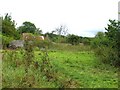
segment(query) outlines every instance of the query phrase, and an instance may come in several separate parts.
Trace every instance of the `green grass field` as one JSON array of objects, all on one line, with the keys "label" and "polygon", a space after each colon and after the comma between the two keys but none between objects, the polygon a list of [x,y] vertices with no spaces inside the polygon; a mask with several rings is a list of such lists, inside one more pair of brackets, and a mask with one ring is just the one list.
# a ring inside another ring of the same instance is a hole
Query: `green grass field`
[{"label": "green grass field", "polygon": [[[12,51],[8,50],[5,52],[3,60],[3,81],[2,79],[3,88],[8,88],[13,87],[11,88],[24,87],[43,88],[58,88],[62,87],[75,88],[118,88],[118,79],[117,68],[111,66],[106,64],[101,63],[97,57],[95,56],[94,52],[89,49],[89,47],[83,46],[67,46],[63,45],[56,48],[49,49],[48,51],[48,55],[50,63],[52,66],[52,71],[49,73],[54,76],[51,77],[53,78],[48,81],[46,76],[44,74],[40,69],[41,69],[42,55],[43,55],[41,51],[37,50],[38,51],[34,51],[34,61],[35,61],[39,62],[39,66],[37,69],[34,67],[34,63],[31,63],[30,67],[29,67],[27,75],[26,76],[25,69],[25,65],[23,55],[20,51]],[[7,52],[8,54],[5,53]],[[12,52],[13,54],[10,53]]]},{"label": "green grass field", "polygon": [[107,88],[112,87],[110,88],[114,87],[113,88],[117,87],[118,84],[117,79],[117,72],[116,68],[111,67],[108,65],[101,64],[98,62],[97,61],[96,57],[95,57],[93,52],[86,51],[84,52],[66,52],[60,51],[62,52],[50,53],[51,60],[52,59],[53,61],[51,62],[53,62],[55,66],[54,68],[55,68],[61,73],[65,74],[65,76],[67,76],[73,79],[74,80],[75,80],[79,83],[79,87],[81,87],[86,88],[84,87],[91,88],[98,88],[102,87]]}]

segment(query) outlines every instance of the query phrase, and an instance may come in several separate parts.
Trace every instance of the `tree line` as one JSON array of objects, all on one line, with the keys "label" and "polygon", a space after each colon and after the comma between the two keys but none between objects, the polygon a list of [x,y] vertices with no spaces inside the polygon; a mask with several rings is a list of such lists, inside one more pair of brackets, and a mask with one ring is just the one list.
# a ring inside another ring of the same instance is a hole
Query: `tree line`
[{"label": "tree line", "polygon": [[27,21],[23,22],[23,24],[21,26],[17,27],[16,28],[16,23],[14,19],[13,21],[11,15],[8,14],[8,13],[4,16],[4,19],[2,16],[2,28],[1,32],[2,32],[0,35],[2,38],[3,48],[7,48],[10,41],[11,42],[12,40],[16,40],[21,39],[22,32],[23,33],[30,33],[34,35],[42,35],[46,37],[47,36],[52,42],[65,43],[69,43],[73,45],[78,45],[76,44],[83,43],[88,44],[90,42],[90,38],[80,36],[72,34],[68,34],[68,30],[66,26],[65,25],[61,25],[57,28],[54,30],[50,32],[45,32],[47,33],[43,34],[43,31],[39,28],[36,27],[34,23]]}]

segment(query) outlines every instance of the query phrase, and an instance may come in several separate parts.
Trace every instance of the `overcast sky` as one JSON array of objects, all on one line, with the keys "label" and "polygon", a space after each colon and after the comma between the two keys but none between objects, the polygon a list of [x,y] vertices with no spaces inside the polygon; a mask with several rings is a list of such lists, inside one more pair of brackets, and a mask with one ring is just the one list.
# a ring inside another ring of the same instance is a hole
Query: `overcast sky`
[{"label": "overcast sky", "polygon": [[25,21],[29,21],[35,24],[37,28],[38,28],[42,29],[44,33],[49,32],[50,32],[61,25],[66,25],[70,34],[74,34],[82,36],[92,37],[99,31],[104,31],[104,27],[106,27],[109,19],[118,19],[118,1],[120,0],[0,0],[0,15],[4,17],[5,13],[11,13],[12,18],[16,21],[17,25],[18,26],[23,25],[21,24]]}]

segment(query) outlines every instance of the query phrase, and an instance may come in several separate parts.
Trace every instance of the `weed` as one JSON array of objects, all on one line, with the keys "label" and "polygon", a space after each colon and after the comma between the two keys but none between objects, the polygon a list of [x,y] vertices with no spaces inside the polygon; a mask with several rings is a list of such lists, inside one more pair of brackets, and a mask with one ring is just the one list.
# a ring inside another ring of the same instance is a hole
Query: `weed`
[{"label": "weed", "polygon": [[26,39],[24,47],[25,51],[25,65],[26,69],[25,70],[27,74],[28,72],[29,67],[33,60],[34,56],[33,49],[33,45],[32,41],[27,41]]},{"label": "weed", "polygon": [[46,49],[42,51],[43,53],[41,67],[41,73],[42,71],[47,78],[49,82],[51,80],[54,78],[54,73],[53,68],[48,55],[47,49],[45,48]]}]

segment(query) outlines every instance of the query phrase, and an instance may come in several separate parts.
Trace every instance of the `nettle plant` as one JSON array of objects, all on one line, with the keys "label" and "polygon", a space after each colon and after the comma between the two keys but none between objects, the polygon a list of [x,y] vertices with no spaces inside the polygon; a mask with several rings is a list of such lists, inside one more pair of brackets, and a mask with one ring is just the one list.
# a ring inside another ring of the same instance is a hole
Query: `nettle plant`
[{"label": "nettle plant", "polygon": [[[28,68],[29,70],[30,65],[35,64],[32,66],[36,66],[33,68],[37,69],[40,68],[42,73],[44,74],[42,75],[44,75],[48,78],[48,82],[52,77],[53,79],[53,72],[52,65],[49,58],[48,54],[48,50],[47,50],[49,45],[49,41],[48,43],[47,40],[42,41],[44,40],[35,39],[33,36],[29,35],[31,36],[29,36],[26,38],[25,39],[24,47],[25,53],[25,57],[24,55],[25,59],[25,70],[27,74],[28,72]],[[38,47],[42,54],[40,55],[42,55],[41,58],[42,62],[41,63],[37,61],[34,60],[34,48],[37,47]]]},{"label": "nettle plant", "polygon": [[29,41],[25,40],[24,48],[25,50],[25,55],[24,53],[25,60],[25,64],[26,70],[25,70],[27,74],[28,70],[28,69],[34,58],[33,45],[32,41]]},{"label": "nettle plant", "polygon": [[42,50],[43,55],[42,58],[41,69],[41,73],[42,71],[43,75],[45,75],[48,81],[52,81],[51,80],[55,81],[56,80],[55,76],[55,72],[53,68],[52,64],[49,58],[48,52],[46,46],[45,49]]}]

